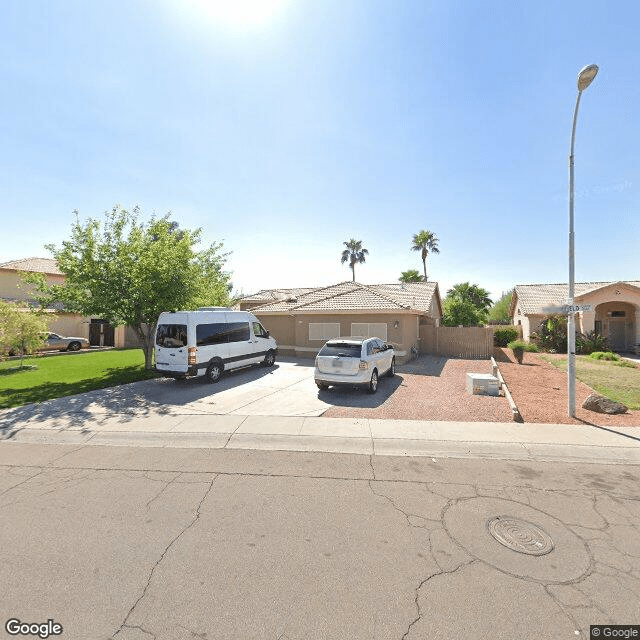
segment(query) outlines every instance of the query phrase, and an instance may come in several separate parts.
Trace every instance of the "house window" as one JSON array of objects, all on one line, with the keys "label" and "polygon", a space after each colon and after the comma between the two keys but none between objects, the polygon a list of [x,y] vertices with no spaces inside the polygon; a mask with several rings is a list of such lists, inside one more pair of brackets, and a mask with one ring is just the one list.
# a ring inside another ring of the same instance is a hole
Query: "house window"
[{"label": "house window", "polygon": [[309,341],[325,341],[333,338],[340,337],[341,332],[340,329],[340,323],[309,323]]},{"label": "house window", "polygon": [[625,311],[612,311],[611,316],[612,317],[625,317]]},{"label": "house window", "polygon": [[386,341],[387,339],[387,323],[351,323],[351,335],[355,337],[355,336],[368,338],[372,337],[376,337]]}]

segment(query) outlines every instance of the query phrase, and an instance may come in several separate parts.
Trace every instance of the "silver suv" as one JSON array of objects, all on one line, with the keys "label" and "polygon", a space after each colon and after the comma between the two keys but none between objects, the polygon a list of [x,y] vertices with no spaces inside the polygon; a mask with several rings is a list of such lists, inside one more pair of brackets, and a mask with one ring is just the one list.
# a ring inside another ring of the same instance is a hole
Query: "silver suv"
[{"label": "silver suv", "polygon": [[314,379],[319,389],[325,389],[332,385],[355,385],[367,388],[369,394],[377,391],[379,377],[385,375],[391,377],[395,376],[395,360],[393,347],[379,338],[343,337],[329,340],[322,348],[316,357],[315,364]]}]

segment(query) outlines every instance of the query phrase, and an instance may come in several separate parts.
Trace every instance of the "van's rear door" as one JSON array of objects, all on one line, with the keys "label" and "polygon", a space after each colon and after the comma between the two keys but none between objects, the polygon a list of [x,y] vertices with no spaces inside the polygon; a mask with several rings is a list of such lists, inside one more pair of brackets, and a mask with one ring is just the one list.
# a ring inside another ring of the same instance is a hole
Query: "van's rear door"
[{"label": "van's rear door", "polygon": [[161,372],[165,371],[168,373],[182,373],[186,374],[188,370],[187,325],[185,320],[185,324],[177,323],[159,323],[156,331],[155,352],[156,369]]}]

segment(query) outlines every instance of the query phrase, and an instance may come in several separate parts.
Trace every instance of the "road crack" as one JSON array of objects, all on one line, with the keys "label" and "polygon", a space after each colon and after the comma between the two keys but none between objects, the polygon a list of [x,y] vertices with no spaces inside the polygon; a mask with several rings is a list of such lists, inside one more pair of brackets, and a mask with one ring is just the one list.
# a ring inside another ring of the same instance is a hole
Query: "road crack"
[{"label": "road crack", "polygon": [[201,507],[211,491],[214,483],[219,476],[215,476],[210,482],[196,509],[195,515],[191,521],[169,542],[152,568],[150,572],[145,585],[141,594],[132,606],[126,616],[119,629],[113,634],[112,638],[117,637],[124,628],[137,628],[155,638],[155,635],[143,629],[139,626],[129,625],[127,623],[134,611],[146,595],[155,572],[159,565],[160,565],[171,548],[188,530],[194,526],[199,519]]},{"label": "road crack", "polygon": [[457,567],[457,568],[450,571],[442,571],[434,573],[421,581],[415,590],[415,596],[414,601],[417,612],[416,618],[411,622],[402,636],[400,640],[406,640],[411,632],[413,626],[419,622],[422,618],[422,613],[419,601],[420,590],[424,585],[432,579],[438,576],[451,575],[457,572],[461,569],[479,561],[474,559],[470,561],[462,564]]}]

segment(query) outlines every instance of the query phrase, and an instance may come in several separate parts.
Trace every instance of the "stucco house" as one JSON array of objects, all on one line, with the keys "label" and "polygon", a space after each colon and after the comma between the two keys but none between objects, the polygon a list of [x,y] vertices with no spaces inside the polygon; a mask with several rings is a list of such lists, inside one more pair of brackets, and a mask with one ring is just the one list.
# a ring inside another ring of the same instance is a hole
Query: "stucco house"
[{"label": "stucco house", "polygon": [[368,285],[349,281],[326,287],[309,289],[266,290],[244,298],[239,305],[250,304],[271,297],[272,301],[249,308],[261,320],[278,342],[279,354],[314,357],[327,339],[342,336],[376,336],[393,344],[398,363],[406,362],[413,357],[412,348],[418,348],[420,324],[439,325],[442,314],[442,307],[437,283],[399,283]]},{"label": "stucco house", "polygon": [[[612,348],[617,351],[640,351],[640,281],[616,281],[612,282],[591,282],[575,284],[575,305],[591,305],[591,311],[584,311],[576,313],[576,331],[584,333],[595,331],[607,338]],[[539,329],[541,321],[548,313],[544,311],[544,307],[565,305],[568,297],[568,284],[525,284],[516,286],[511,302],[510,315],[513,320],[513,324],[522,326],[523,338],[528,341],[531,334]]]},{"label": "stucco house", "polygon": [[[87,338],[93,346],[133,347],[138,345],[138,339],[132,329],[123,326],[113,327],[98,317],[86,317],[79,314],[67,312],[61,309],[48,309],[53,318],[48,325],[49,331],[67,336],[74,336]],[[24,283],[22,279],[23,272],[31,272],[44,274],[49,285],[64,283],[65,276],[59,269],[55,260],[47,258],[32,257],[0,263],[0,298],[12,302],[22,301],[34,304],[33,287]]]}]

